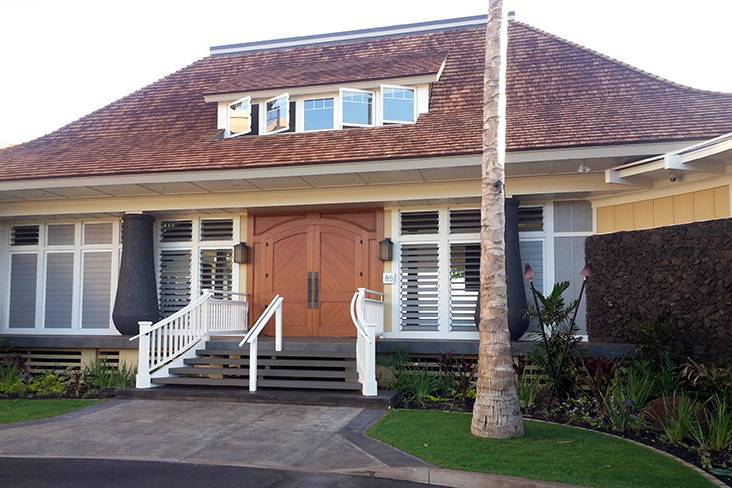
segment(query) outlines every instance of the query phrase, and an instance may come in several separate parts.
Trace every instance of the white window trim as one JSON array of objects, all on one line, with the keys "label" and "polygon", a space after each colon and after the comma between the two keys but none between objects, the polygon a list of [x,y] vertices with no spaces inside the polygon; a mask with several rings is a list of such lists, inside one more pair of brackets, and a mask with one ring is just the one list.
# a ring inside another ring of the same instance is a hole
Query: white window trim
[{"label": "white window trim", "polygon": [[[347,127],[376,127],[376,113],[375,106],[377,97],[375,92],[371,90],[365,90],[353,88],[339,88],[339,104],[340,120],[341,124],[340,128]],[[372,94],[371,113],[370,112],[372,124],[366,124],[348,123],[343,120],[343,112],[344,94],[345,92],[364,93]]]},{"label": "white window trim", "polygon": [[[283,93],[283,94],[276,96],[266,100],[263,105],[264,107],[264,121],[263,134],[267,135],[280,133],[290,130],[290,97],[289,93]],[[285,104],[287,112],[286,121],[287,121],[285,127],[272,131],[267,131],[267,103],[283,98],[286,100]]]},{"label": "white window trim", "polygon": [[[416,87],[411,87],[395,85],[389,85],[385,84],[380,86],[380,102],[382,124],[415,124],[418,116],[418,91]],[[413,95],[412,120],[410,121],[391,120],[384,118],[383,114],[384,110],[384,88],[397,89],[401,89],[411,91]]]},{"label": "white window trim", "polygon": [[[0,318],[0,335],[30,335],[34,334],[57,335],[119,335],[112,321],[112,315],[119,272],[120,252],[120,220],[102,219],[98,220],[60,221],[36,221],[11,223],[4,229],[3,248],[5,252],[3,272],[4,281],[2,314]],[[83,255],[87,252],[110,252],[112,265],[111,274],[109,327],[81,329],[83,277]],[[47,255],[61,252],[74,252],[72,304],[72,321],[71,328],[45,328],[45,300]],[[13,254],[35,254],[37,258],[36,269],[36,293],[35,324],[34,328],[9,328],[10,302],[10,284],[11,262]],[[108,244],[83,244],[83,225],[112,223],[112,242]],[[10,235],[13,226],[39,225],[39,245],[21,246],[14,247],[10,245]],[[47,227],[52,224],[75,224],[73,245],[47,245]]]},{"label": "white window trim", "polygon": [[[298,110],[298,114],[296,116],[296,126],[298,120],[302,120],[301,128],[296,128],[296,132],[319,132],[335,130],[336,128],[336,105],[338,102],[338,97],[333,95],[329,96],[313,96],[305,97],[297,101],[297,107],[302,106],[302,110]],[[324,100],[326,99],[333,99],[333,106],[332,110],[333,114],[332,121],[332,125],[330,128],[320,129],[305,129],[306,113],[305,103],[314,100]],[[301,111],[302,115],[300,117],[299,115]]]},{"label": "white window trim", "polygon": [[[244,135],[251,134],[252,130],[252,99],[250,96],[246,96],[227,104],[226,113],[226,117],[225,138],[232,138]],[[249,131],[235,134],[231,134],[230,126],[232,106],[240,103],[248,100],[249,104],[249,112],[250,126]]]}]

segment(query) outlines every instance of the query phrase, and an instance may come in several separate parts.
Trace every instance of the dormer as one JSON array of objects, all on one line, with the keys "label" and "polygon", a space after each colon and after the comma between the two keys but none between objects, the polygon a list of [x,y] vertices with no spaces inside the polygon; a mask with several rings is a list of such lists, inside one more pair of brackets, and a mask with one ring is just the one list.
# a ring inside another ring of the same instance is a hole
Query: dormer
[{"label": "dormer", "polygon": [[[373,127],[416,123],[421,115],[429,112],[429,101],[431,85],[439,80],[446,61],[445,56],[435,54],[427,56],[412,56],[407,63],[403,57],[387,57],[375,68],[373,58],[349,63],[339,62],[320,62],[304,68],[278,69],[276,77],[265,69],[246,70],[238,79],[227,80],[204,95],[205,101],[217,105],[217,128],[223,131],[224,138],[247,136],[267,136],[290,132],[310,132],[347,129],[359,127]],[[292,85],[266,86],[273,79],[292,79]]]}]

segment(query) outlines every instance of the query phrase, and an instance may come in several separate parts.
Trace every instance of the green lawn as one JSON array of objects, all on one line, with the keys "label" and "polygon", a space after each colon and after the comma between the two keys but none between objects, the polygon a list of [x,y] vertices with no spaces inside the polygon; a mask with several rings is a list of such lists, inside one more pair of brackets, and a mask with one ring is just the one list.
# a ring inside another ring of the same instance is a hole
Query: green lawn
[{"label": "green lawn", "polygon": [[367,432],[373,437],[443,468],[515,476],[539,480],[554,481],[600,488],[651,488],[655,487],[670,488],[708,488],[714,485],[694,471],[667,457],[645,448],[619,439],[575,428],[530,421],[525,421],[526,437],[502,441],[477,439],[470,434],[470,414],[415,410],[394,410]]},{"label": "green lawn", "polygon": [[9,399],[11,400],[0,400],[0,424],[12,423],[43,418],[61,415],[82,408],[97,404],[98,400],[55,399],[39,400]]}]

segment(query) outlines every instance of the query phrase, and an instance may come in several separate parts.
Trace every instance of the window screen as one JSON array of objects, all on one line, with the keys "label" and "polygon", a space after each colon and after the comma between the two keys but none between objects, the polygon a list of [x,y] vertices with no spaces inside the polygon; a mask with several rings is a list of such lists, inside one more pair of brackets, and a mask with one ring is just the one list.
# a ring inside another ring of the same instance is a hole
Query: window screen
[{"label": "window screen", "polygon": [[161,250],[160,257],[160,264],[159,299],[160,311],[163,316],[168,316],[184,307],[189,303],[191,294],[191,250]]},{"label": "window screen", "polygon": [[401,302],[400,306],[401,324],[403,328],[415,328],[438,329],[438,286],[439,276],[438,269],[439,261],[437,244],[401,244]]},{"label": "window screen", "polygon": [[15,254],[11,255],[9,322],[9,327],[14,328],[31,328],[35,327],[36,296],[36,282],[37,256],[34,252],[29,254]]},{"label": "window screen", "polygon": [[72,322],[74,252],[55,252],[47,254],[46,259],[45,308],[45,314],[44,327],[49,328],[71,328]]},{"label": "window screen", "polygon": [[437,234],[439,229],[439,215],[437,211],[426,211],[422,212],[401,212],[401,235]]},{"label": "window screen", "polygon": [[453,329],[460,328],[475,328],[474,315],[479,293],[480,279],[480,243],[451,243],[450,248],[450,323]]},{"label": "window screen", "polygon": [[109,328],[110,322],[111,296],[111,275],[112,253],[105,250],[105,252],[85,252],[83,258],[82,281],[82,328]]}]

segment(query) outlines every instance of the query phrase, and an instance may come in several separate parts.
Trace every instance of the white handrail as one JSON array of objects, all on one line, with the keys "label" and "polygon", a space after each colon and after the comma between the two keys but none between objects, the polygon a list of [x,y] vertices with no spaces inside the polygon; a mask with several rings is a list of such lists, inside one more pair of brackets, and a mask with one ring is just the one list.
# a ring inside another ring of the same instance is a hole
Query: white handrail
[{"label": "white handrail", "polygon": [[235,301],[214,298],[214,291],[204,290],[202,294],[180,310],[153,325],[153,322],[139,322],[140,333],[129,340],[139,339],[138,360],[138,370],[136,384],[138,388],[152,388],[152,376],[161,377],[170,376],[169,368],[183,364],[183,359],[194,354],[198,344],[205,340],[213,333],[245,332],[247,328],[248,302],[244,300]]},{"label": "white handrail", "polygon": [[[358,288],[351,301],[351,307],[350,311],[352,320],[357,331],[356,346],[356,359],[359,381],[362,385],[362,395],[367,396],[377,396],[378,389],[376,378],[376,340],[377,328],[379,333],[383,333],[383,293],[365,288]],[[367,299],[367,294],[374,295],[379,299]]]},{"label": "white handrail", "polygon": [[275,351],[282,351],[282,311],[283,297],[276,295],[257,320],[239,344],[240,348],[246,343],[250,345],[249,357],[250,361],[249,370],[249,391],[254,392],[257,388],[257,365],[258,343],[258,337],[260,333],[271,319],[274,314],[275,318]]}]

